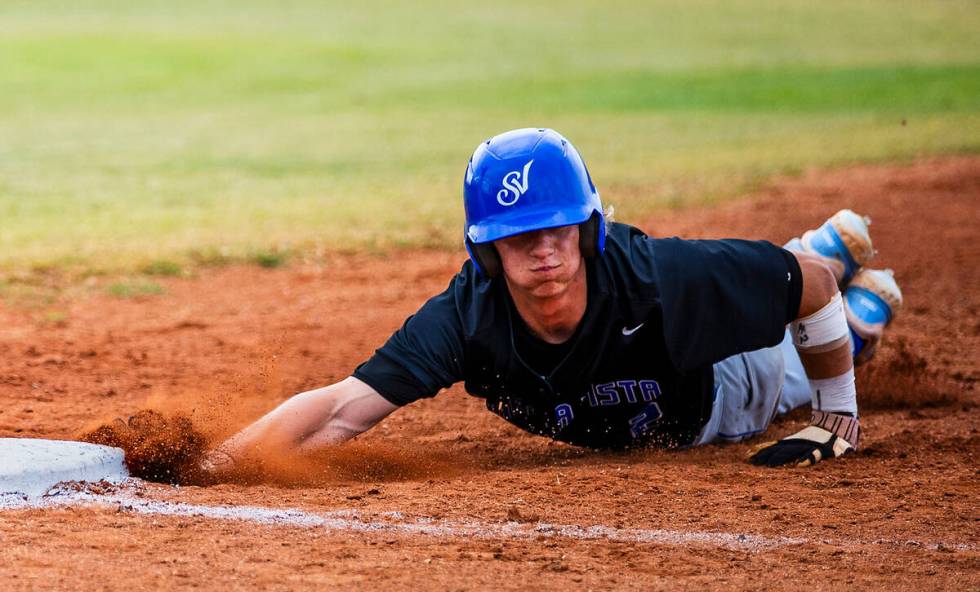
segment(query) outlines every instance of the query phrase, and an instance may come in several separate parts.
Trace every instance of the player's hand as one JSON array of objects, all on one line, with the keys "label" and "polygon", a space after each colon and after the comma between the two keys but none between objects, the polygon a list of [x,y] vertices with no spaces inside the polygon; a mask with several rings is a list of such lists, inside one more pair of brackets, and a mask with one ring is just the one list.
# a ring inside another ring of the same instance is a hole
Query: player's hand
[{"label": "player's hand", "polygon": [[[815,412],[811,425],[797,433],[778,441],[766,442],[755,447],[748,453],[751,464],[773,467],[788,465],[809,466],[826,459],[839,457],[855,450],[860,431],[858,418],[823,412]],[[855,441],[853,445],[845,437]]]},{"label": "player's hand", "polygon": [[201,475],[202,481],[209,482],[218,482],[227,477],[235,470],[236,463],[234,458],[219,447],[205,453],[199,462],[197,467]]}]

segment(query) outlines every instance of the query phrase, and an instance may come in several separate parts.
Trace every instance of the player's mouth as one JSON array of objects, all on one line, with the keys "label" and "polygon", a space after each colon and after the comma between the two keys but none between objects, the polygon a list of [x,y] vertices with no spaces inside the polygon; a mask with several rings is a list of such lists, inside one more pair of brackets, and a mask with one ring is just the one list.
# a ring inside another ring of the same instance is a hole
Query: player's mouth
[{"label": "player's mouth", "polygon": [[559,268],[562,264],[551,264],[549,265],[541,265],[531,268],[530,271],[537,274],[542,274],[551,272]]}]

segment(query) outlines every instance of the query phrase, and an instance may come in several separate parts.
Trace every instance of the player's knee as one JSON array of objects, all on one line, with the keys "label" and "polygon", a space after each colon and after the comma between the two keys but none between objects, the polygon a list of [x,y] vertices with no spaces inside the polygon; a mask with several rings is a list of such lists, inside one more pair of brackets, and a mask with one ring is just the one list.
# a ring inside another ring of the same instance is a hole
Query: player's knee
[{"label": "player's knee", "polygon": [[803,288],[798,315],[799,319],[813,314],[828,304],[839,291],[836,278],[831,268],[818,257],[807,254],[797,253],[796,256],[801,267]]}]

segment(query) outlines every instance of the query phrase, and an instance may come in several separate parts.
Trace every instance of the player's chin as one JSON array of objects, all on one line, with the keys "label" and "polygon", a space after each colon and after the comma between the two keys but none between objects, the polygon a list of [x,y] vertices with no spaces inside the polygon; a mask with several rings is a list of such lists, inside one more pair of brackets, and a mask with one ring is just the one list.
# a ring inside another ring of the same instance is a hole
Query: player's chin
[{"label": "player's chin", "polygon": [[563,279],[548,279],[535,282],[531,285],[530,293],[536,297],[541,298],[553,297],[561,294],[568,289],[568,282]]}]

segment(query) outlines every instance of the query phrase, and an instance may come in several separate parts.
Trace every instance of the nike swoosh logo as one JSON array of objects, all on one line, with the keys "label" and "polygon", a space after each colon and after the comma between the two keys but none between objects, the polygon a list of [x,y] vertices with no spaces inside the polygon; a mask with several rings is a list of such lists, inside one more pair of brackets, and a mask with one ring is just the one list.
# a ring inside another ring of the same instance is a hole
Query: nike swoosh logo
[{"label": "nike swoosh logo", "polygon": [[631,335],[641,328],[646,323],[641,323],[635,327],[632,328],[632,329],[625,327],[622,330],[622,335],[627,336]]}]

